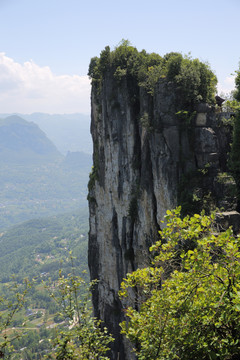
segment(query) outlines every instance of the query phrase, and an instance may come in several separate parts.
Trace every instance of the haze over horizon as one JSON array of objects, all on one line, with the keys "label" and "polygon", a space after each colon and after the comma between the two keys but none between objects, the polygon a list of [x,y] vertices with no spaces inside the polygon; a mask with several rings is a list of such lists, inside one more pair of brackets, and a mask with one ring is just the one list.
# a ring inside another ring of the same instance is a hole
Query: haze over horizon
[{"label": "haze over horizon", "polygon": [[229,0],[227,4],[222,0],[202,0],[201,4],[187,0],[180,1],[175,0],[163,1],[151,0],[147,3],[134,0],[130,1],[124,0],[116,6],[109,0],[98,2],[94,0],[89,4],[76,0],[40,0],[33,1],[27,0],[0,0],[0,7],[1,19],[0,29],[3,36],[0,41],[0,113],[23,113],[28,114],[36,112],[51,113],[77,113],[90,114],[90,81],[87,75],[88,67],[91,57],[98,56],[105,46],[109,45],[112,49],[124,38],[130,40],[131,44],[140,50],[144,49],[148,52],[155,52],[163,55],[172,51],[177,51],[187,55],[190,51],[192,57],[208,62],[219,79],[218,92],[229,93],[234,87],[234,72],[238,69],[239,55],[237,48],[240,25],[238,19],[240,4],[237,0]]}]

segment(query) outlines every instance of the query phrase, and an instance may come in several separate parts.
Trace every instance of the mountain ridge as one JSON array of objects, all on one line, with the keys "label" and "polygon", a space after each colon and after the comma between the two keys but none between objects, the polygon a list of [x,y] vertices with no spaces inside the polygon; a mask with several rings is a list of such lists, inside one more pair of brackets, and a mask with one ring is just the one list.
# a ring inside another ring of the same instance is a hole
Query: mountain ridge
[{"label": "mountain ridge", "polygon": [[25,120],[17,115],[13,115],[0,120],[0,162],[23,162],[30,161],[37,162],[42,160],[47,161],[56,160],[62,158],[62,154],[58,150],[51,140],[49,140],[45,133],[41,130],[37,124]]},{"label": "mountain ridge", "polygon": [[29,122],[16,115],[14,115],[0,120],[0,163],[1,167],[0,186],[0,230],[12,225],[27,220],[41,216],[48,216],[69,211],[86,205],[88,175],[91,167],[92,161],[90,154],[79,152],[68,152],[66,156],[60,153],[52,142],[39,127],[35,122]]},{"label": "mountain ridge", "polygon": [[[61,153],[65,155],[69,151],[75,152],[76,151],[81,151],[92,155],[92,143],[90,133],[90,115],[78,113],[68,114],[53,114],[41,113],[23,114],[17,113],[16,115],[26,120],[34,123],[38,125],[40,129],[44,131],[47,136],[56,146]],[[13,114],[0,114],[0,118],[5,118]]]}]

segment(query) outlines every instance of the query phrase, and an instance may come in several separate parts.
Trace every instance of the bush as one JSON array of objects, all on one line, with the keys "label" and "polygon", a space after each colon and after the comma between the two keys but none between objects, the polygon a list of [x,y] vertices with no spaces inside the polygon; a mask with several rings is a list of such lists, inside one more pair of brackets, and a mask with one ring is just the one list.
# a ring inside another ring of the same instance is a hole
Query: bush
[{"label": "bush", "polygon": [[135,290],[135,305],[126,309],[127,321],[121,324],[122,332],[136,345],[135,352],[140,360],[153,359],[164,360],[176,359],[187,360],[202,359],[206,360],[217,359],[223,360],[240,358],[240,255],[240,238],[233,236],[232,228],[218,234],[214,226],[214,216],[196,215],[180,219],[180,208],[173,211],[167,211],[166,226],[160,233],[161,239],[150,249],[154,256],[152,266],[138,270],[128,275],[122,284],[120,294],[124,297]]},{"label": "bush", "polygon": [[55,299],[61,310],[54,318],[55,322],[64,321],[66,326],[60,331],[58,331],[57,335],[53,342],[54,346],[54,349],[52,353],[54,359],[61,360],[70,359],[74,360],[99,359],[109,359],[105,354],[109,349],[109,345],[113,340],[112,336],[110,336],[107,330],[103,325],[101,321],[93,317],[91,305],[91,289],[95,282],[91,282],[88,286],[80,276],[75,275],[75,269],[72,264],[72,273],[65,278],[60,270],[59,277],[58,286],[52,294],[52,297]]}]

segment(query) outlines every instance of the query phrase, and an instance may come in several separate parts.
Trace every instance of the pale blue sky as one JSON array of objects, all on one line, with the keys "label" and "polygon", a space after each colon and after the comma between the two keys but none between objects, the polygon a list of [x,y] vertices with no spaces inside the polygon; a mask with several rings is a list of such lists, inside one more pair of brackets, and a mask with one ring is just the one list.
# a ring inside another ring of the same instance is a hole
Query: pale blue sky
[{"label": "pale blue sky", "polygon": [[[197,57],[203,61],[208,61],[218,77],[220,83],[219,88],[227,92],[233,87],[233,79],[228,78],[237,70],[240,57],[239,43],[240,25],[240,0],[203,0],[199,1],[189,0],[151,0],[147,1],[135,0],[122,0],[118,2],[107,0],[93,0],[89,1],[73,0],[0,0],[0,51],[1,55],[0,60],[0,112],[23,112],[27,113],[35,111],[52,112],[89,112],[89,84],[86,76],[89,62],[91,57],[99,55],[100,51],[108,44],[113,49],[123,37],[127,39],[140,50],[144,48],[149,52],[156,52],[163,55],[171,51],[178,51],[184,54],[191,52],[192,57]],[[44,94],[44,85],[48,90]]]}]

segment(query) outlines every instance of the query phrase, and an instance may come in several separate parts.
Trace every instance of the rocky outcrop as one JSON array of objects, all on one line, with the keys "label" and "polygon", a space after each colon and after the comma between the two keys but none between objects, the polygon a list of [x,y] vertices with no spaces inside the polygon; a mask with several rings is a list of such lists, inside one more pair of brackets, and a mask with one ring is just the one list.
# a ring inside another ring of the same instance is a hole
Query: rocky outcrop
[{"label": "rocky outcrop", "polygon": [[[119,323],[124,317],[123,306],[117,295],[123,278],[130,272],[149,263],[149,247],[158,237],[158,231],[163,225],[165,212],[180,203],[186,208],[195,212],[204,206],[209,209],[213,206],[223,206],[225,210],[234,210],[234,195],[227,199],[228,187],[235,186],[230,178],[226,179],[221,174],[226,171],[226,155],[229,150],[229,137],[231,133],[220,118],[224,114],[217,114],[214,107],[203,104],[199,104],[193,113],[179,112],[177,105],[177,97],[173,84],[162,80],[158,82],[152,97],[131,78],[124,77],[119,81],[108,71],[102,81],[101,93],[97,94],[96,85],[92,86],[92,101],[91,130],[94,148],[94,166],[90,176],[89,187],[90,230],[89,235],[89,265],[91,278],[100,280],[93,293],[93,300],[95,315],[100,317],[106,324],[116,340],[111,353],[111,359],[130,359],[134,358],[127,343],[120,335]],[[221,196],[225,191],[226,197]]]}]

